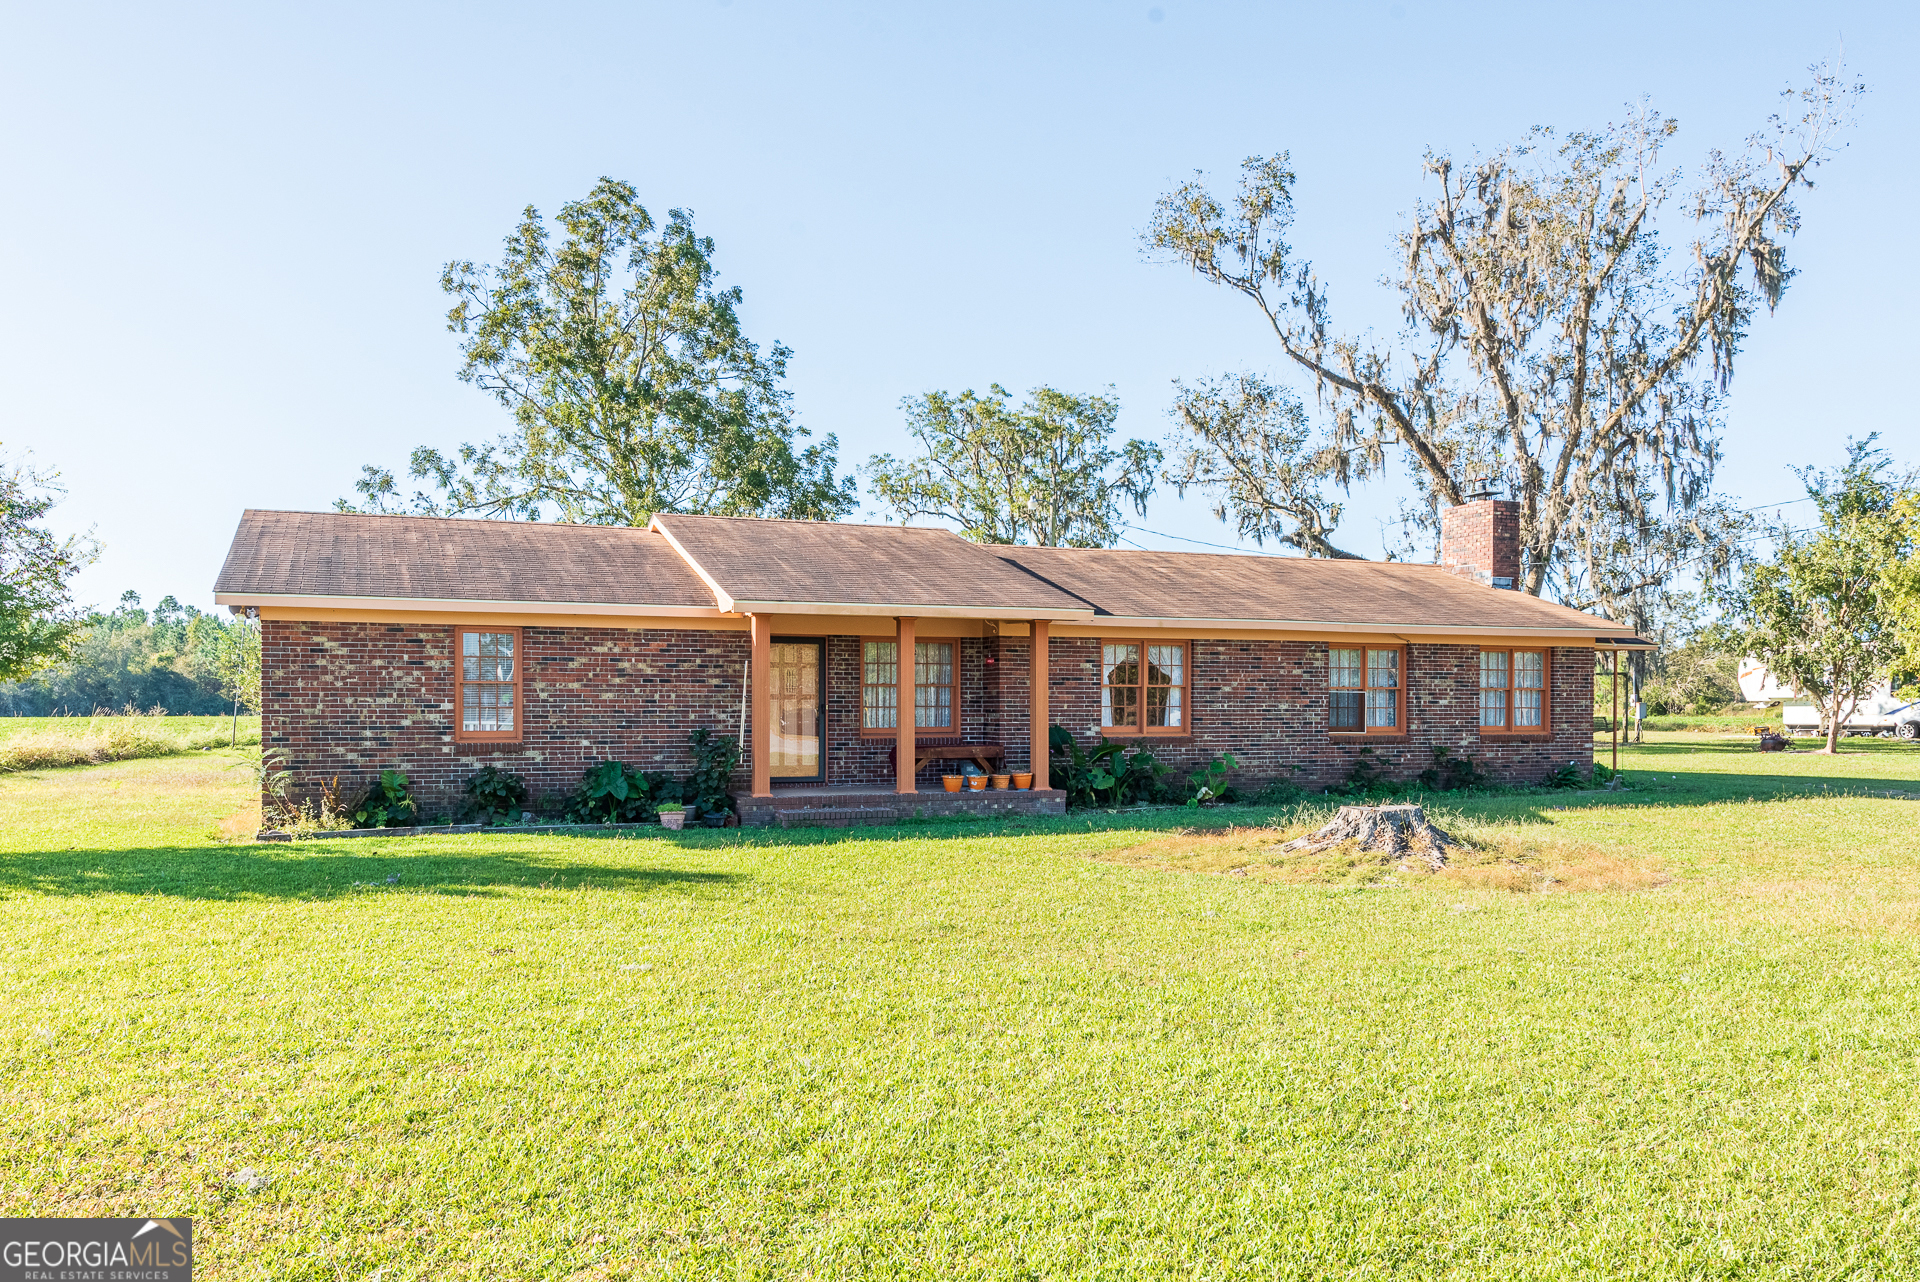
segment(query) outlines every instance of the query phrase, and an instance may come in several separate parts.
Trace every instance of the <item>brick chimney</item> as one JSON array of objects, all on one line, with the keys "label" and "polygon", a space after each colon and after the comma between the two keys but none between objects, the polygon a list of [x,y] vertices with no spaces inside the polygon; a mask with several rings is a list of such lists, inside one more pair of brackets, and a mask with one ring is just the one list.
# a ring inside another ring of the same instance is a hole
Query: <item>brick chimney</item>
[{"label": "brick chimney", "polygon": [[1515,589],[1519,576],[1519,502],[1488,497],[1484,491],[1471,495],[1467,503],[1445,509],[1441,514],[1440,566],[1452,573],[1499,589]]}]

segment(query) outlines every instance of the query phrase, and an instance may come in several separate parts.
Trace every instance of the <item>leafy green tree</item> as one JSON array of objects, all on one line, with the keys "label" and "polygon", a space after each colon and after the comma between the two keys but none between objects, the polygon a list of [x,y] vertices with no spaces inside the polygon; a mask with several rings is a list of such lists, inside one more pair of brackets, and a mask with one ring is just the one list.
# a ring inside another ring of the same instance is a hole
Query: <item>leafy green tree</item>
[{"label": "leafy green tree", "polygon": [[[91,613],[83,619],[66,658],[19,681],[0,683],[0,715],[87,715],[99,709],[161,709],[169,713],[207,715],[233,710],[233,699],[225,693],[220,674],[221,654],[229,646],[229,634],[248,630],[251,625],[181,605],[171,596],[163,598],[150,614],[142,607],[138,592],[126,592],[112,611]],[[242,698],[246,706],[257,708],[257,702]]]},{"label": "leafy green tree", "polygon": [[[1328,537],[1339,511],[1327,493],[1407,470],[1420,499],[1403,514],[1424,537],[1437,530],[1439,507],[1461,503],[1472,479],[1497,477],[1521,504],[1521,587],[1625,616],[1631,584],[1657,576],[1666,551],[1645,565],[1620,565],[1612,554],[1621,535],[1673,549],[1725,533],[1716,518],[1700,520],[1710,499],[1726,393],[1736,354],[1757,309],[1776,306],[1791,277],[1782,244],[1801,224],[1790,198],[1830,154],[1860,87],[1818,68],[1797,109],[1740,153],[1711,152],[1690,188],[1661,156],[1677,125],[1644,109],[1601,131],[1534,130],[1520,145],[1462,162],[1430,152],[1424,168],[1435,184],[1400,238],[1395,288],[1405,324],[1397,338],[1340,332],[1327,286],[1289,244],[1295,177],[1285,154],[1246,160],[1236,192],[1216,196],[1200,178],[1180,185],[1158,202],[1145,247],[1246,298],[1287,363],[1311,379],[1331,420],[1311,437],[1262,410],[1260,386],[1215,388],[1212,397],[1184,396],[1176,407],[1191,446],[1219,462],[1187,483],[1222,487],[1244,533],[1260,531],[1319,555],[1338,554]],[[1566,567],[1586,569],[1582,583],[1568,580]]]},{"label": "leafy green tree", "polygon": [[1892,560],[1883,568],[1880,587],[1882,599],[1894,624],[1899,653],[1895,666],[1896,679],[1905,687],[1920,685],[1920,484],[1910,478],[1893,503],[1892,513],[1909,550],[1908,555]]},{"label": "leafy green tree", "polygon": [[1132,439],[1114,449],[1111,440],[1120,404],[1110,395],[1081,396],[1042,386],[1032,391],[1025,406],[1012,407],[1009,392],[995,383],[984,397],[968,390],[955,397],[939,390],[903,401],[909,434],[924,447],[920,456],[902,460],[887,454],[874,454],[865,468],[872,494],[889,513],[903,522],[919,515],[951,521],[967,538],[986,543],[1089,547],[1109,547],[1120,537],[1122,499],[1142,514],[1163,457],[1158,446]]},{"label": "leafy green tree", "polygon": [[387,511],[408,507],[421,513],[539,519],[550,512],[568,522],[643,525],[658,511],[835,519],[855,507],[853,480],[835,478],[837,439],[796,449],[808,432],[794,421],[784,377],[790,350],[777,343],[764,353],[740,331],[741,290],[714,286],[713,240],[696,235],[690,213],[675,209],[659,229],[629,184],[603,177],[588,197],[562,206],[556,245],[537,210],[527,207],[497,266],[449,263],[441,287],[457,301],[448,314],[448,329],[463,336],[461,378],[496,399],[512,415],[516,429],[492,443],[465,444],[451,457],[424,445],[412,451],[409,474],[431,486],[402,501],[393,472],[369,465],[356,485],[360,503],[338,500],[340,510]]},{"label": "leafy green tree", "polygon": [[262,661],[260,628],[254,622],[241,619],[223,629],[216,649],[216,668],[221,691],[232,703],[233,742],[237,744],[237,715],[242,705],[257,713],[261,706]]},{"label": "leafy green tree", "polygon": [[1899,517],[1900,483],[1888,475],[1890,460],[1868,440],[1850,442],[1847,463],[1834,475],[1806,468],[1800,475],[1819,512],[1819,527],[1805,534],[1779,530],[1773,560],[1755,566],[1722,597],[1729,622],[1740,629],[1747,650],[1783,681],[1800,689],[1818,705],[1827,728],[1826,753],[1837,751],[1842,725],[1877,681],[1885,678],[1900,652],[1899,626],[1886,593],[1887,569],[1915,556],[1912,532]]},{"label": "leafy green tree", "polygon": [[83,623],[72,604],[71,581],[98,552],[91,539],[72,538],[62,541],[40,524],[60,496],[56,476],[36,472],[23,465],[0,467],[0,681],[15,681],[64,658],[70,651]]}]

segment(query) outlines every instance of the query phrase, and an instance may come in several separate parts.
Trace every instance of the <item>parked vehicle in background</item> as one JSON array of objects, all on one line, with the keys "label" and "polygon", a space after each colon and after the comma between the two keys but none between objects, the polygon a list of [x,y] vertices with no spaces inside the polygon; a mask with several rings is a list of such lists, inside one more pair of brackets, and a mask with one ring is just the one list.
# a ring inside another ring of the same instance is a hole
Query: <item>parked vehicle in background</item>
[{"label": "parked vehicle in background", "polygon": [[1755,658],[1747,657],[1740,661],[1737,671],[1737,680],[1742,698],[1760,707],[1765,707],[1776,701],[1783,701],[1797,697],[1797,692],[1783,683]]},{"label": "parked vehicle in background", "polygon": [[[1743,697],[1762,707],[1780,700],[1783,729],[1787,734],[1824,735],[1826,729],[1819,707],[1811,703],[1790,701],[1805,698],[1802,692],[1785,685],[1751,656],[1741,661],[1737,677]],[[1874,735],[1920,741],[1920,704],[1895,696],[1890,681],[1884,680],[1875,685],[1842,724],[1842,734],[1849,736]]]},{"label": "parked vehicle in background", "polygon": [[[1875,689],[1842,724],[1842,734],[1846,736],[1876,735],[1882,737],[1895,737],[1909,741],[1920,740],[1920,704],[1897,698],[1887,685]],[[1825,728],[1820,709],[1813,704],[1785,704],[1781,708],[1783,727],[1788,734],[1825,735]]]}]

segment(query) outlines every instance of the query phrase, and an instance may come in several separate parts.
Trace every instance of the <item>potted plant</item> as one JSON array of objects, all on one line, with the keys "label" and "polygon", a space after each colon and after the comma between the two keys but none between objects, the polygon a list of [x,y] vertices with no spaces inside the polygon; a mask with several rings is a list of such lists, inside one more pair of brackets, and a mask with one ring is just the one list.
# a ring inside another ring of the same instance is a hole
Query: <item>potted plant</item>
[{"label": "potted plant", "polygon": [[1011,775],[1014,790],[1032,790],[1034,775],[1030,772],[1016,772]]},{"label": "potted plant", "polygon": [[996,790],[1005,790],[1009,789],[1011,776],[1008,774],[996,774],[991,776],[991,787]]},{"label": "potted plant", "polygon": [[960,792],[963,784],[963,776],[957,775],[942,775],[942,786],[949,792]]},{"label": "potted plant", "polygon": [[989,778],[984,774],[971,774],[966,777],[968,789],[972,791],[978,791],[985,790]]},{"label": "potted plant", "polygon": [[676,831],[683,830],[688,814],[688,807],[677,803],[669,805],[661,805],[656,808],[662,827]]}]

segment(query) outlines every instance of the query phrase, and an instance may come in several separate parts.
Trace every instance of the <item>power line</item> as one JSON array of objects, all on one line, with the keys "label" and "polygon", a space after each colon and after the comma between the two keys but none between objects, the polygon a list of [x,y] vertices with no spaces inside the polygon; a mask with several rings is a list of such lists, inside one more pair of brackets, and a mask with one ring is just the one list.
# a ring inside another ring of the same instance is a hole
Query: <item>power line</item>
[{"label": "power line", "polygon": [[[1240,554],[1297,559],[1286,554],[1270,552],[1260,549],[1250,549],[1243,546],[1224,545],[1156,531],[1123,522],[1122,527],[1157,537],[1180,541]],[[1142,550],[1152,550],[1136,543],[1132,544]]]}]

